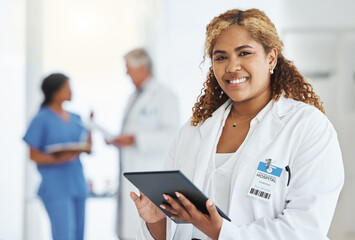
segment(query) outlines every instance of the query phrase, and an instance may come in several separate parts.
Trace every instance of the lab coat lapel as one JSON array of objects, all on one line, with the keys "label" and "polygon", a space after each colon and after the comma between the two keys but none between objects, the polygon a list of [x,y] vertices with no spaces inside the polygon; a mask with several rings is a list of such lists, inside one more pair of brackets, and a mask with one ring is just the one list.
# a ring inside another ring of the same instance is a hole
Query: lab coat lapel
[{"label": "lab coat lapel", "polygon": [[[254,153],[259,153],[263,151],[269,144],[273,142],[276,137],[284,124],[281,121],[278,116],[274,115],[273,111],[269,111],[258,125],[251,136],[246,145],[243,151],[243,155],[249,156],[253,156],[256,154]],[[241,164],[244,163],[243,161]]]},{"label": "lab coat lapel", "polygon": [[[258,125],[250,138],[243,151],[243,155],[250,156],[250,157],[255,156],[255,153],[260,153],[268,147],[268,145],[272,143],[279,133],[282,128],[284,124],[281,120],[281,118],[293,110],[294,106],[288,104],[289,100],[282,96],[278,101],[271,100],[274,101],[273,105],[269,111],[267,112],[265,116]],[[243,162],[240,163],[243,164]]]},{"label": "lab coat lapel", "polygon": [[[267,156],[263,159],[255,159],[257,158],[256,154],[261,155],[275,139],[278,135],[284,125],[280,118],[285,115],[293,109],[293,106],[288,105],[287,102],[288,100],[283,97],[281,97],[278,102],[274,102],[272,107],[262,120],[258,125],[249,139],[240,155],[239,160],[234,168],[234,172],[231,184],[232,188],[231,189],[232,191],[230,195],[231,196],[230,203],[232,203],[233,199],[236,194],[248,194],[246,193],[241,193],[236,190],[237,185],[238,181],[242,181],[246,179],[240,179],[241,172],[245,170],[246,166],[256,161],[260,161],[264,160],[270,156]],[[233,204],[230,204],[229,212],[233,214]]]},{"label": "lab coat lapel", "polygon": [[[129,129],[130,123],[131,122],[130,119],[136,119],[139,115],[149,103],[149,99],[155,87],[155,83],[153,79],[149,79],[146,86],[142,93],[140,93],[140,95],[133,105],[131,111],[128,110],[130,109],[126,109],[126,114],[130,114],[127,116],[127,122],[125,130]],[[130,99],[130,101],[133,101],[133,99]]]},{"label": "lab coat lapel", "polygon": [[223,127],[223,121],[225,112],[232,100],[229,100],[220,107],[213,113],[212,117],[208,118],[200,127],[201,143],[200,148],[198,153],[194,176],[194,183],[199,189],[203,189],[203,185],[208,165],[210,162],[212,157],[214,157],[214,151],[217,143],[219,139],[218,134],[221,127]]}]

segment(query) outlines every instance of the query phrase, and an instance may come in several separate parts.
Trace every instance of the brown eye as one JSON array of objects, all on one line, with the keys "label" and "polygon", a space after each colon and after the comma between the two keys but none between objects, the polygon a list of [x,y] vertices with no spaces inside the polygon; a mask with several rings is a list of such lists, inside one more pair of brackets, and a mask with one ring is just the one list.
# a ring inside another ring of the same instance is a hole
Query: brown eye
[{"label": "brown eye", "polygon": [[220,61],[226,59],[226,57],[224,56],[219,56],[215,58],[215,61]]},{"label": "brown eye", "polygon": [[242,52],[238,55],[243,56],[248,55],[252,53],[244,51]]}]

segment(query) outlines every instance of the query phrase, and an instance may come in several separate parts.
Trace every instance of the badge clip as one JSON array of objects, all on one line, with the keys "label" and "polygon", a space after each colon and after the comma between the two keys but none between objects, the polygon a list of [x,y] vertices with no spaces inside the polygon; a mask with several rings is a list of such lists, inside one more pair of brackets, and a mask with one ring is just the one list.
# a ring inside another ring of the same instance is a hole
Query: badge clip
[{"label": "badge clip", "polygon": [[267,165],[267,170],[269,170],[271,163],[272,159],[266,159]]}]

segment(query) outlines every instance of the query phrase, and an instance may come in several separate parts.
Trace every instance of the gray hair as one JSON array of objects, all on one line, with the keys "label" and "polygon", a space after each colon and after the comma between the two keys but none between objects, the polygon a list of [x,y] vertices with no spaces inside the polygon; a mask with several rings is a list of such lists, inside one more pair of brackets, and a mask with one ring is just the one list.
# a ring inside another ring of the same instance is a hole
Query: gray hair
[{"label": "gray hair", "polygon": [[135,67],[137,67],[143,65],[146,67],[147,71],[152,72],[152,61],[146,50],[142,48],[138,48],[130,51],[124,55],[124,58],[130,66]]}]

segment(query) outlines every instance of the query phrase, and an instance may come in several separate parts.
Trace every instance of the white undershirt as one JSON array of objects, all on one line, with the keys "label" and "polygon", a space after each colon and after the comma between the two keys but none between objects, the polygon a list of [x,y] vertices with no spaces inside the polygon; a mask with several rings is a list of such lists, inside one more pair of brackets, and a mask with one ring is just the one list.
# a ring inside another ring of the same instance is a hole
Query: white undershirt
[{"label": "white undershirt", "polygon": [[207,174],[209,178],[206,182],[206,186],[205,188],[208,195],[223,212],[227,214],[228,213],[229,203],[230,188],[231,180],[235,163],[235,158],[233,157],[234,153],[216,153],[215,160],[215,168],[208,171]]},{"label": "white undershirt", "polygon": [[[228,215],[229,205],[229,200],[231,192],[231,183],[232,175],[234,171],[234,167],[238,159],[239,154],[244,144],[242,144],[235,153],[216,153],[214,161],[214,166],[210,163],[206,175],[203,190],[209,198],[211,198],[214,202],[224,213]],[[207,236],[201,232],[197,228],[193,228],[193,237],[199,239],[207,239]]]}]

